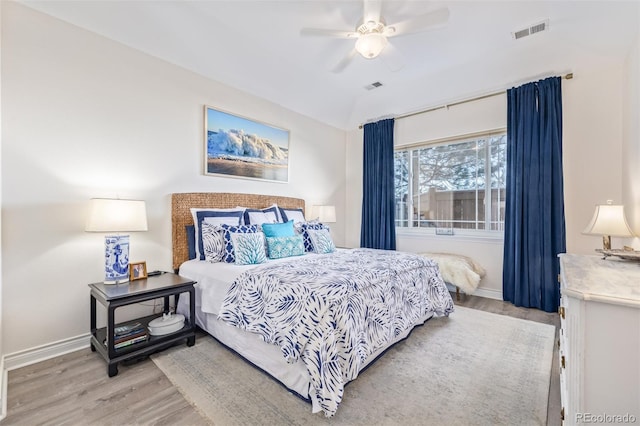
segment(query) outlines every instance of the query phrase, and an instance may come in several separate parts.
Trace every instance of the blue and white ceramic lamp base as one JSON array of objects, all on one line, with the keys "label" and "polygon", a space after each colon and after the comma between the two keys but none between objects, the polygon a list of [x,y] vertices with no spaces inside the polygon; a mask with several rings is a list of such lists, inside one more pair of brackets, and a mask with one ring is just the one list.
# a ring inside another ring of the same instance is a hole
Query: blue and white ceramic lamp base
[{"label": "blue and white ceramic lamp base", "polygon": [[130,281],[129,280],[129,235],[110,235],[105,237],[105,275],[104,284],[116,284]]}]

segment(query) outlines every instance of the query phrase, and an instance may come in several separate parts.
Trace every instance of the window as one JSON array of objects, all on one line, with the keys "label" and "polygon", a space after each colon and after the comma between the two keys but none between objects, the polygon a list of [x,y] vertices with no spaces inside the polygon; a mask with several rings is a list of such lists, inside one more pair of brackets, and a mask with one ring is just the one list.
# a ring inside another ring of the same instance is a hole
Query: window
[{"label": "window", "polygon": [[437,227],[480,230],[504,230],[504,206],[506,175],[506,132],[500,132],[487,135],[455,139],[440,143],[436,143],[396,149],[394,159],[395,173],[396,227],[432,228]]}]

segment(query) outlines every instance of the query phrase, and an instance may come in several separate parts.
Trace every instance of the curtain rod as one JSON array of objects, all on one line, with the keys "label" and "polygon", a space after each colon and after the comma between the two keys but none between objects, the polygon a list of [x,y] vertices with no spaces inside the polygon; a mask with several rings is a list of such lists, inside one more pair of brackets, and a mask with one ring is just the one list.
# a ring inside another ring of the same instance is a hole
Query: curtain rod
[{"label": "curtain rod", "polygon": [[[507,93],[506,89],[501,91],[495,92],[464,100],[458,101],[435,107],[410,113],[395,117],[396,120],[401,119],[434,111],[441,109],[459,105],[488,98]],[[563,79],[569,80],[573,78],[573,73],[569,73],[561,77]],[[363,124],[359,125],[359,129],[363,129]]]}]

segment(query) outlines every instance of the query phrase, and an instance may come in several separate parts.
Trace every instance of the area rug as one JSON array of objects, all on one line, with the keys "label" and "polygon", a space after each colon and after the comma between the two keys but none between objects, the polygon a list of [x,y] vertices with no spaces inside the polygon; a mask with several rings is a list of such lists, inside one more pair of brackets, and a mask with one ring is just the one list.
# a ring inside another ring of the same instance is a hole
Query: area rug
[{"label": "area rug", "polygon": [[548,325],[456,306],[449,318],[434,318],[414,330],[408,338],[397,344],[345,388],[344,398],[335,416],[328,420],[320,413],[312,414],[310,404],[289,393],[283,386],[227,349],[209,336],[200,338],[194,347],[176,347],[152,356],[153,361],[196,409],[214,425],[517,425],[544,425],[546,420],[555,327]]}]

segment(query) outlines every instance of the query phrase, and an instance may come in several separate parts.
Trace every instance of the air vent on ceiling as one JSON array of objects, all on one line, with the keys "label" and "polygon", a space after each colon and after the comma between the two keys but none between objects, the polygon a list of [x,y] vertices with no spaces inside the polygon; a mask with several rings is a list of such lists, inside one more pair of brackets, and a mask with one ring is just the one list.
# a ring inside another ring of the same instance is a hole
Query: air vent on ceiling
[{"label": "air vent on ceiling", "polygon": [[512,36],[515,40],[535,34],[541,32],[549,30],[549,20],[547,19],[543,21],[530,26],[530,27],[526,28],[516,31],[512,32]]},{"label": "air vent on ceiling", "polygon": [[381,82],[377,81],[375,82],[370,84],[366,86],[365,85],[365,89],[369,90],[373,90],[374,89],[382,86],[383,85]]}]

